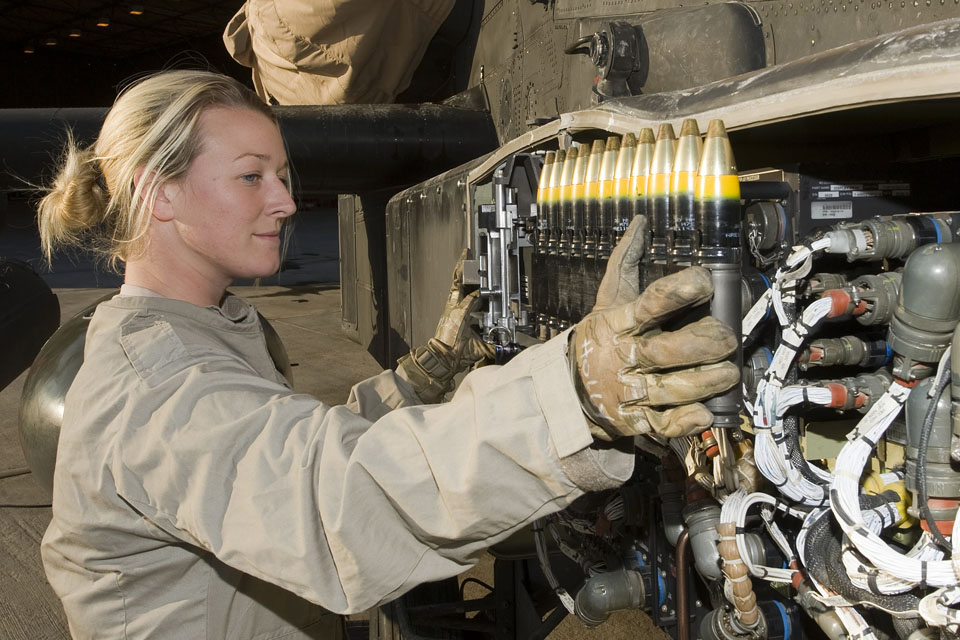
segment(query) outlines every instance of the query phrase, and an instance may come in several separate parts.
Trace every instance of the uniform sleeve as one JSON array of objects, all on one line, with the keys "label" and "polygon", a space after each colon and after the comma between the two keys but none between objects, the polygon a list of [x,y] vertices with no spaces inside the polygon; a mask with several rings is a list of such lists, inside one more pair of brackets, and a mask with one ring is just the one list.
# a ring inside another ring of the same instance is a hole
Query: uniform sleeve
[{"label": "uniform sleeve", "polygon": [[169,362],[141,382],[141,398],[165,398],[132,422],[115,445],[112,467],[118,492],[130,505],[173,537],[208,550],[234,568],[277,584],[338,614],[357,612],[396,597],[419,583],[456,575],[475,562],[481,551],[539,517],[560,510],[586,490],[619,485],[629,477],[634,463],[631,453],[594,444],[576,398],[565,355],[566,334],[542,346],[528,349],[504,367],[485,367],[468,375],[451,401],[443,405],[409,406],[386,412],[373,422],[346,407],[331,407],[258,377],[243,362],[227,359],[191,363],[182,367]]},{"label": "uniform sleeve", "polygon": [[422,404],[412,386],[394,371],[386,370],[380,374],[357,384],[352,388],[345,407],[371,421],[375,421],[397,408]]}]

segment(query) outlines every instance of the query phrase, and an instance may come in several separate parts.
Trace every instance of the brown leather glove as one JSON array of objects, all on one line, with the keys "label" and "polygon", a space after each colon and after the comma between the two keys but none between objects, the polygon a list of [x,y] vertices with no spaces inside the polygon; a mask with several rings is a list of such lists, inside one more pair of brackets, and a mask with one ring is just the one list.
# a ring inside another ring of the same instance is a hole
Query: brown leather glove
[{"label": "brown leather glove", "polygon": [[[707,317],[673,332],[661,332],[660,324],[678,311],[707,301],[713,293],[710,273],[701,267],[693,267],[657,280],[633,301],[602,308],[601,302],[620,302],[631,285],[625,274],[610,282],[618,283],[606,289],[602,284],[595,310],[575,326],[570,338],[577,371],[575,378],[583,409],[592,424],[591,429],[596,437],[607,440],[621,436],[654,433],[667,437],[678,437],[700,432],[712,424],[713,416],[699,401],[725,391],[738,382],[740,373],[734,364],[722,361],[736,349],[737,341],[732,329],[712,317]],[[621,266],[628,266],[633,256],[625,248]],[[618,268],[611,264],[603,283]]]},{"label": "brown leather glove", "polygon": [[425,403],[439,403],[448,391],[453,390],[455,374],[470,367],[480,360],[495,357],[495,347],[484,342],[470,327],[471,314],[480,308],[481,300],[476,292],[464,295],[462,272],[466,251],[464,251],[454,270],[451,288],[434,337],[428,340],[427,344],[416,348],[398,361],[398,373],[413,386],[419,398]]}]

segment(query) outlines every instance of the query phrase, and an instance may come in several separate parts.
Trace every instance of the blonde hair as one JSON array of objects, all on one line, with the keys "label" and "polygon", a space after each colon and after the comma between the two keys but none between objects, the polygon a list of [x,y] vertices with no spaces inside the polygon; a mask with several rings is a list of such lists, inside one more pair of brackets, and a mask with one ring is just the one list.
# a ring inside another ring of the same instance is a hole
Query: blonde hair
[{"label": "blonde hair", "polygon": [[[122,91],[107,115],[95,143],[89,148],[79,148],[70,133],[58,175],[39,204],[39,225],[42,249],[48,261],[58,246],[77,246],[94,251],[115,271],[121,262],[140,254],[145,249],[153,202],[160,186],[185,174],[200,150],[199,119],[204,110],[212,107],[245,108],[260,112],[276,123],[275,114],[254,93],[232,78],[211,72],[179,70],[161,72],[144,78]],[[136,181],[135,176],[140,168],[153,179]]]}]

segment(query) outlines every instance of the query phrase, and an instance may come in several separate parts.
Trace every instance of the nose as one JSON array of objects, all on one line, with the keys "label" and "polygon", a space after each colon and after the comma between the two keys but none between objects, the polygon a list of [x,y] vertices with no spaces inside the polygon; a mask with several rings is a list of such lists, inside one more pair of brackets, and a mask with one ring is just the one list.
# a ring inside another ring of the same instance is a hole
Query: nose
[{"label": "nose", "polygon": [[285,182],[281,178],[276,178],[274,182],[274,187],[271,194],[270,205],[269,209],[272,216],[280,218],[285,218],[293,215],[296,211],[296,205]]}]

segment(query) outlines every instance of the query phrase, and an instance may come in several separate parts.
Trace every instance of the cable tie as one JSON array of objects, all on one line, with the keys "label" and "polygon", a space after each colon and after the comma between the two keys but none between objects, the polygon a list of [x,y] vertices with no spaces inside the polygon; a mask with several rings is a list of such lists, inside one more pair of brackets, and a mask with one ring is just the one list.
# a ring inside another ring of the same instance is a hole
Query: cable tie
[{"label": "cable tie", "polygon": [[868,436],[864,435],[859,439],[863,442],[867,443],[870,447],[871,450],[875,448],[877,444],[877,442],[869,438]]},{"label": "cable tie", "polygon": [[745,527],[737,526],[735,530],[737,535],[741,535],[747,533],[747,529]]},{"label": "cable tie", "polygon": [[802,396],[803,402],[807,403],[809,402],[808,389],[805,385],[803,388],[802,386]]},{"label": "cable tie", "polygon": [[921,562],[921,573],[920,588],[924,590],[927,586],[927,561],[923,560]]},{"label": "cable tie", "polygon": [[871,592],[878,595],[882,595],[877,580],[877,572],[868,573],[867,583],[869,588]]}]

